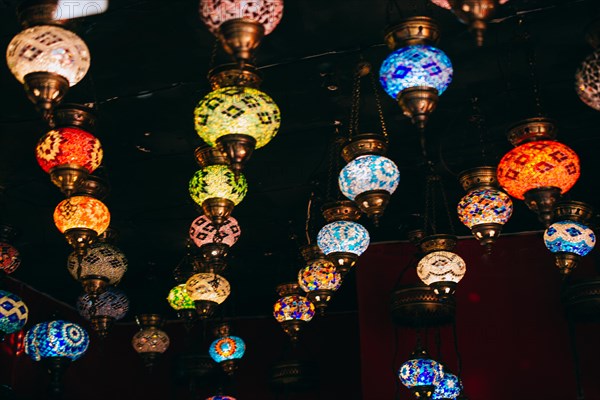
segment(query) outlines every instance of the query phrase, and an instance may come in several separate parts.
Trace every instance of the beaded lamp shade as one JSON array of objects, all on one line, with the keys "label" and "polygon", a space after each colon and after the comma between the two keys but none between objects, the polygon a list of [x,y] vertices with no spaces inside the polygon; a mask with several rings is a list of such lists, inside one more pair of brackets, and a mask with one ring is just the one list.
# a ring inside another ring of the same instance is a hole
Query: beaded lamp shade
[{"label": "beaded lamp shade", "polygon": [[215,362],[220,363],[225,361],[239,359],[243,357],[246,347],[245,342],[240,338],[236,336],[226,336],[219,338],[212,342],[209,348],[209,354]]},{"label": "beaded lamp shade", "polygon": [[26,324],[28,317],[28,309],[26,305],[19,296],[4,290],[0,290],[0,334],[10,334],[18,331]]},{"label": "beaded lamp shade", "polygon": [[428,358],[416,358],[407,361],[401,365],[398,375],[402,384],[408,388],[412,388],[418,386],[435,386],[439,384],[443,376],[442,366],[437,362]]},{"label": "beaded lamp shade", "polygon": [[222,23],[234,19],[243,19],[259,23],[264,27],[264,34],[267,35],[271,33],[279,23],[283,14],[283,0],[260,0],[256,1],[238,0],[202,0],[200,3],[200,14],[203,21],[211,32],[216,35]]},{"label": "beaded lamp shade", "polygon": [[60,202],[57,206],[54,212],[54,221],[59,231],[63,233],[70,229],[83,228],[92,230],[99,234],[103,233],[108,227],[110,223],[110,213],[107,207],[100,201],[92,197],[86,196],[73,196]]},{"label": "beaded lamp shade", "polygon": [[8,67],[12,73],[22,84],[25,80],[25,76],[31,73],[46,72],[57,74],[68,80],[70,86],[77,84],[86,74],[90,65],[90,53],[84,41],[72,32],[58,26],[40,25],[23,30],[12,39],[8,46],[6,54]]},{"label": "beaded lamp shade", "polygon": [[398,168],[393,161],[383,156],[375,155],[362,155],[349,162],[341,171],[338,180],[340,190],[348,199],[353,200],[360,194],[368,191],[383,190],[391,194],[396,190],[400,180],[400,173]]},{"label": "beaded lamp shade", "polygon": [[439,382],[432,396],[432,400],[451,400],[456,399],[460,395],[462,388],[461,382],[456,375],[446,372],[445,371],[442,378]]},{"label": "beaded lamp shade", "polygon": [[36,157],[39,165],[45,172],[49,173],[53,168],[64,165],[75,165],[84,169],[91,173],[98,168],[102,161],[103,155],[103,151],[99,140],[91,134],[81,129],[69,127],[65,127],[48,131],[38,142],[36,149]]},{"label": "beaded lamp shade", "polygon": [[189,233],[190,237],[196,246],[199,247],[209,243],[219,242],[231,246],[236,243],[240,236],[241,232],[240,226],[235,218],[231,217],[227,218],[218,231],[210,219],[203,215],[193,221],[190,227]]},{"label": "beaded lamp shade", "polygon": [[96,297],[96,298],[93,302],[89,294],[84,294],[79,297],[77,303],[77,307],[79,314],[87,320],[97,316],[108,317],[118,320],[122,319],[128,312],[130,303],[128,297],[121,290],[111,287],[108,288],[108,289]]},{"label": "beaded lamp shade", "polygon": [[384,89],[392,98],[396,100],[401,92],[406,89],[414,87],[431,87],[436,89],[439,96],[443,93],[452,81],[453,70],[451,62],[447,55],[440,49],[427,45],[413,45],[398,49],[390,54],[384,61],[380,69],[380,82]]},{"label": "beaded lamp shade", "polygon": [[575,86],[576,92],[581,100],[587,105],[592,108],[600,111],[600,50],[596,50],[585,59],[576,72],[575,77]]},{"label": "beaded lamp shade", "polygon": [[313,303],[304,296],[292,295],[290,296],[285,296],[279,299],[274,305],[274,311],[273,315],[278,322],[297,320],[309,322],[315,316],[315,307]]},{"label": "beaded lamp shade", "polygon": [[273,100],[266,94],[255,88],[239,86],[231,86],[218,89],[210,93],[201,100],[196,107],[194,113],[195,128],[199,136],[210,146],[216,146],[218,138],[226,135],[241,134],[250,136],[256,140],[256,148],[263,147],[276,135],[280,125],[280,110]]},{"label": "beaded lamp shade", "polygon": [[72,361],[76,360],[82,356],[86,351],[89,345],[89,337],[87,332],[80,326],[71,322],[57,320],[55,321],[38,323],[26,333],[25,340],[25,351],[35,362],[45,358],[56,357],[68,358]]},{"label": "beaded lamp shade", "polygon": [[190,298],[194,301],[211,301],[220,304],[226,300],[231,291],[229,282],[220,275],[211,273],[197,273],[199,274],[192,275],[185,284],[185,288]]},{"label": "beaded lamp shade", "polygon": [[245,177],[241,172],[237,178],[232,170],[227,165],[210,165],[197,171],[191,179],[189,183],[189,191],[190,195],[195,202],[200,206],[206,200],[212,198],[222,198],[230,200],[236,205],[240,203],[245,196],[248,189]]},{"label": "beaded lamp shade", "polygon": [[11,274],[20,266],[21,262],[21,257],[19,251],[15,247],[8,243],[0,242],[0,270],[7,274]]},{"label": "beaded lamp shade", "polygon": [[336,252],[347,252],[355,254],[359,256],[368,248],[370,240],[369,233],[361,224],[351,221],[335,221],[324,226],[319,232],[317,238],[317,243],[322,252],[327,255]]},{"label": "beaded lamp shade", "polygon": [[470,191],[460,201],[457,208],[458,215],[461,222],[470,229],[476,225],[493,223],[504,224],[510,219],[513,211],[513,205],[510,197],[503,192],[496,189],[487,188]]},{"label": "beaded lamp shade", "polygon": [[174,310],[191,309],[195,309],[194,301],[190,297],[185,288],[186,284],[179,284],[171,289],[168,295],[167,300],[169,304]]},{"label": "beaded lamp shade", "polygon": [[135,351],[140,354],[149,353],[164,353],[168,348],[170,344],[169,336],[163,331],[155,327],[149,327],[139,331],[132,337],[132,345]]},{"label": "beaded lamp shade", "polygon": [[299,271],[298,278],[298,282],[301,288],[306,292],[318,290],[336,290],[340,287],[342,280],[340,273],[336,269],[333,263],[325,259],[319,259],[311,262],[304,268]]},{"label": "beaded lamp shade", "polygon": [[571,189],[580,176],[580,167],[579,158],[575,152],[567,146],[559,142],[551,140],[540,140],[522,144],[516,147],[503,156],[498,166],[497,172],[498,182],[511,196],[523,200],[526,192],[532,189],[548,187],[556,187],[560,189],[562,194]]},{"label": "beaded lamp shade", "polygon": [[547,248],[553,253],[565,252],[575,254],[579,256],[585,256],[592,250],[595,245],[596,239],[594,232],[586,226],[577,222],[564,220],[553,223],[544,233],[544,241]]},{"label": "beaded lamp shade", "polygon": [[419,277],[425,284],[430,285],[437,282],[451,282],[458,283],[464,276],[466,272],[466,265],[463,259],[455,253],[447,251],[434,251],[424,256],[419,262],[417,266],[417,273]]},{"label": "beaded lamp shade", "polygon": [[92,276],[101,277],[107,280],[108,284],[115,285],[120,281],[127,269],[128,263],[126,256],[115,246],[107,243],[95,243],[90,246],[87,252],[83,257],[80,263],[76,252],[71,253],[68,259],[68,269],[73,278],[77,280],[83,277]]}]

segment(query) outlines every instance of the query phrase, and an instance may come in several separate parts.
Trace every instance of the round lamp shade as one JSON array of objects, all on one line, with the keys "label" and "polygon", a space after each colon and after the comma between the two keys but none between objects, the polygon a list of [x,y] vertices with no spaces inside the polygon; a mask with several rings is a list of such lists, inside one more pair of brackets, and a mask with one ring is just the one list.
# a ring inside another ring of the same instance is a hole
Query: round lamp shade
[{"label": "round lamp shade", "polygon": [[460,395],[462,388],[460,381],[456,375],[444,371],[443,378],[439,382],[432,396],[432,400],[447,400],[456,399]]},{"label": "round lamp shade", "polygon": [[236,205],[242,201],[246,194],[248,189],[245,177],[241,172],[236,179],[233,171],[226,165],[210,165],[197,171],[189,182],[189,191],[190,195],[195,202],[200,206],[206,200],[212,198],[224,198],[230,200]]},{"label": "round lamp shade", "polygon": [[280,298],[274,305],[274,311],[273,315],[279,323],[292,320],[309,321],[315,316],[315,305],[305,296],[292,295]]},{"label": "round lamp shade", "polygon": [[237,399],[231,396],[226,396],[218,395],[216,396],[212,396],[207,398],[206,400],[235,400]]},{"label": "round lamp shade", "polygon": [[480,189],[468,192],[460,201],[457,208],[458,216],[462,223],[470,229],[474,226],[482,224],[495,223],[504,225],[510,218],[513,211],[513,203],[509,196],[497,189]]},{"label": "round lamp shade", "polygon": [[30,73],[43,72],[53,73],[63,77],[68,80],[70,86],[77,84],[86,74],[90,65],[90,54],[85,42],[74,33],[58,26],[40,25],[23,30],[12,39],[8,46],[6,56],[8,66],[13,75],[22,83],[24,83],[24,77]]},{"label": "round lamp shade", "polygon": [[402,91],[408,88],[423,86],[428,87],[435,88],[440,96],[444,92],[452,81],[453,71],[451,62],[447,55],[440,49],[426,45],[413,45],[398,49],[390,54],[384,61],[380,69],[380,82],[387,94],[396,100]]},{"label": "round lamp shade", "polygon": [[458,283],[464,276],[466,272],[466,265],[463,259],[455,253],[446,251],[434,251],[424,256],[419,262],[417,266],[417,273],[419,277],[425,284],[430,285],[433,283],[444,281]]},{"label": "round lamp shade", "polygon": [[103,155],[103,151],[99,140],[91,134],[83,130],[76,128],[66,127],[52,130],[45,134],[38,142],[36,149],[36,157],[39,165],[45,172],[49,173],[53,168],[64,165],[75,165],[84,169],[91,173],[98,168],[102,161]]},{"label": "round lamp shade", "polygon": [[209,348],[209,354],[215,362],[220,363],[224,361],[238,359],[242,358],[245,352],[246,346],[243,340],[236,336],[226,336],[219,338],[212,342]]},{"label": "round lamp shade", "polygon": [[190,297],[187,292],[185,288],[186,284],[179,284],[171,289],[168,295],[167,300],[169,304],[174,310],[191,309],[195,309],[194,302]]},{"label": "round lamp shade", "polygon": [[200,12],[201,18],[211,32],[216,35],[222,23],[234,19],[243,19],[259,23],[264,27],[264,34],[267,35],[271,33],[279,23],[283,14],[283,0],[259,0],[255,1],[241,0],[201,0],[200,5]]},{"label": "round lamp shade", "polygon": [[342,282],[341,276],[334,265],[334,264],[327,260],[323,259],[319,259],[312,262],[307,266],[299,271],[298,278],[298,282],[301,288],[306,292],[317,290],[337,290],[340,286]]},{"label": "round lamp shade", "polygon": [[547,187],[556,187],[560,189],[562,194],[571,189],[580,176],[580,163],[577,154],[571,149],[560,142],[548,140],[530,142],[517,146],[504,155],[499,164],[497,170],[498,182],[507,193],[516,198],[523,200],[526,192],[532,189]]},{"label": "round lamp shade", "polygon": [[86,254],[79,263],[77,252],[73,252],[69,255],[67,267],[74,279],[79,280],[80,278],[92,276],[104,278],[110,285],[115,285],[120,281],[126,271],[128,266],[128,262],[125,256],[116,246],[106,243],[94,243],[88,249]]},{"label": "round lamp shade", "polygon": [[57,320],[55,321],[38,323],[26,333],[25,340],[25,351],[33,360],[38,361],[45,358],[56,357],[68,358],[72,361],[76,360],[82,356],[86,351],[89,345],[89,337],[87,332],[80,326],[71,322]]},{"label": "round lamp shade", "polygon": [[206,244],[218,242],[231,246],[237,242],[241,234],[241,229],[236,219],[232,217],[227,218],[217,232],[217,230],[209,218],[203,215],[194,220],[190,226],[189,235],[192,240],[197,247],[201,247]]},{"label": "round lamp shade", "polygon": [[575,77],[575,89],[580,99],[587,105],[592,108],[600,111],[600,50],[596,50],[585,59],[576,72]]},{"label": "round lamp shade", "polygon": [[[449,0],[430,0],[432,3],[438,6],[449,10],[450,9],[452,8]],[[498,3],[499,4],[501,5],[506,3],[510,0],[499,0]]]},{"label": "round lamp shade", "polygon": [[109,317],[118,320],[122,319],[128,312],[130,303],[128,298],[123,291],[120,290],[113,287],[110,287],[96,297],[95,301],[93,301],[88,294],[84,294],[79,297],[77,303],[77,307],[79,314],[89,321],[93,317]]},{"label": "round lamp shade", "polygon": [[254,88],[241,86],[221,88],[209,93],[197,105],[194,112],[195,129],[200,137],[208,144],[214,147],[220,137],[231,134],[243,134],[253,137],[256,141],[256,148],[263,147],[276,135],[280,125],[280,110],[273,100],[266,94]]},{"label": "round lamp shade", "polygon": [[28,308],[19,296],[4,290],[0,290],[0,334],[10,334],[18,331],[26,324],[28,317]]},{"label": "round lamp shade", "polygon": [[170,344],[169,336],[163,331],[155,327],[148,327],[150,328],[143,329],[137,332],[132,339],[132,345],[135,351],[140,354],[149,353],[164,353],[168,348]]},{"label": "round lamp shade", "polygon": [[359,256],[368,248],[370,240],[369,233],[361,224],[351,221],[335,221],[324,226],[319,232],[317,236],[317,243],[322,252],[327,255],[336,252],[346,252],[355,254]]},{"label": "round lamp shade", "polygon": [[21,257],[19,251],[15,247],[8,243],[0,242],[0,270],[7,274],[11,274],[20,266],[21,262]]},{"label": "round lamp shade", "polygon": [[409,360],[402,364],[398,373],[399,378],[402,384],[408,388],[411,388],[419,386],[434,386],[438,385],[443,376],[442,366],[437,362],[428,358],[418,358]]},{"label": "round lamp shade", "polygon": [[561,252],[572,253],[581,256],[585,256],[594,248],[596,240],[594,232],[586,226],[577,222],[571,221],[560,221],[552,224],[544,233],[544,241],[547,248],[553,253],[557,253]]},{"label": "round lamp shade", "polygon": [[191,276],[185,284],[185,288],[190,298],[194,301],[211,301],[220,304],[226,300],[231,291],[229,282],[220,275],[212,273],[199,273]]},{"label": "round lamp shade", "polygon": [[108,227],[110,223],[110,213],[107,207],[101,201],[89,196],[73,196],[60,202],[57,206],[54,212],[54,222],[59,231],[63,233],[71,229],[89,229],[94,231],[99,235],[103,233]]},{"label": "round lamp shade", "polygon": [[400,173],[398,168],[395,163],[386,157],[375,155],[362,155],[349,162],[341,171],[338,180],[340,190],[348,199],[353,200],[360,194],[368,191],[379,190],[384,190],[392,194],[396,189],[400,180]]}]

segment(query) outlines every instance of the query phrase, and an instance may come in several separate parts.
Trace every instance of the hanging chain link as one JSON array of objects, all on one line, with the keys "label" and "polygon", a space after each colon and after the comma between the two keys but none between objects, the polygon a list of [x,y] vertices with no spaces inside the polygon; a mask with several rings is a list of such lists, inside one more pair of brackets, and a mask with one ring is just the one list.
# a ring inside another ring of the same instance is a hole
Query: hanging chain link
[{"label": "hanging chain link", "polygon": [[447,198],[446,192],[444,188],[442,180],[438,177],[439,178],[438,182],[440,189],[442,200],[446,211],[446,215],[448,219],[449,224],[450,234],[454,235],[455,231],[452,216]]},{"label": "hanging chain link", "polygon": [[369,73],[372,87],[375,99],[378,115],[380,122],[383,137],[384,137],[387,144],[388,140],[388,134],[381,103],[377,83],[371,67],[371,69]]},{"label": "hanging chain link", "polygon": [[355,72],[353,85],[352,100],[350,121],[349,130],[349,138],[351,139],[354,135],[358,133],[359,116],[360,98],[360,78],[361,80],[360,71],[359,67]]},{"label": "hanging chain link", "polygon": [[211,52],[209,60],[209,63],[208,67],[209,71],[213,69],[215,65],[217,53],[219,45],[219,38],[215,39]]},{"label": "hanging chain link", "polygon": [[434,173],[430,173],[426,178],[425,201],[424,230],[426,237],[430,233],[436,235],[438,230],[437,223],[437,216],[436,212],[437,208],[437,204],[438,190],[439,192],[439,196],[445,210],[448,221],[449,234],[455,235],[454,223],[453,225],[452,216],[446,194],[441,177]]},{"label": "hanging chain link", "polygon": [[471,99],[472,111],[472,115],[470,119],[472,124],[475,128],[478,134],[481,149],[481,153],[482,163],[486,165],[487,159],[486,147],[485,132],[485,118],[483,115],[479,106],[479,101],[478,97],[474,96]]}]

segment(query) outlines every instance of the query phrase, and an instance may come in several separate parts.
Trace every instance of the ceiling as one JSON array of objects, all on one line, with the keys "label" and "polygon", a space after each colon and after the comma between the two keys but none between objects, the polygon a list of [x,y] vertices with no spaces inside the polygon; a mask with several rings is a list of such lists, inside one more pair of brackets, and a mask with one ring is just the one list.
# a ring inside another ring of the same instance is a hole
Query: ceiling
[{"label": "ceiling", "polygon": [[[198,214],[188,194],[187,183],[197,168],[192,152],[201,143],[193,128],[193,107],[209,90],[206,77],[215,40],[198,18],[196,1],[114,0],[107,13],[82,20],[74,28],[87,43],[92,53],[92,67],[84,80],[70,90],[66,102],[96,103],[100,124],[97,134],[105,150],[103,174],[108,177],[112,191],[106,202],[112,213],[112,224],[120,233],[119,245],[131,262],[121,286],[131,297],[134,312],[151,311],[167,312],[165,296],[174,283],[171,272],[185,255],[188,226]],[[226,275],[234,290],[223,311],[228,316],[269,315],[277,284],[293,278],[298,268],[297,245],[305,242],[304,227],[308,200],[315,192],[309,233],[314,237],[322,223],[319,208],[328,193],[328,167],[335,121],[342,121],[341,132],[345,134],[350,111],[353,69],[362,56],[377,69],[389,50],[383,45],[387,0],[330,0],[326,2],[286,1],[284,16],[276,30],[264,40],[256,62],[265,80],[261,88],[277,102],[282,112],[281,130],[269,145],[256,151],[244,171],[250,186],[247,197],[233,212],[242,227],[242,237],[234,247]],[[559,122],[559,139],[573,148],[582,159],[582,177],[570,195],[597,206],[598,190],[595,177],[600,170],[594,161],[599,141],[600,114],[584,105],[573,90],[574,71],[591,49],[584,41],[583,28],[598,11],[594,0],[513,0],[502,8],[487,31],[485,46],[477,49],[472,35],[450,12],[421,1],[408,2],[397,1],[405,17],[420,12],[433,16],[441,26],[442,38],[439,45],[450,57],[454,66],[454,81],[442,96],[425,132],[427,153],[444,180],[451,211],[463,193],[455,176],[463,169],[496,162],[510,147],[504,133],[508,125],[536,114],[533,81],[538,81],[542,111]],[[23,254],[23,265],[13,276],[60,300],[73,304],[81,289],[66,271],[66,259],[71,250],[54,226],[51,214],[62,197],[33,157],[36,141],[48,130],[3,62],[0,68],[0,182],[3,189],[0,218],[21,230],[16,244]],[[382,92],[383,109],[390,137],[389,157],[399,165],[402,177],[378,229],[365,220],[373,241],[404,240],[415,216],[423,211],[425,169],[418,133],[390,98]],[[20,29],[15,13],[16,1],[0,1],[0,47],[4,47]],[[534,215],[519,202],[505,232],[541,230]],[[365,83],[360,120],[361,132],[379,131],[373,96]],[[353,273],[331,305],[333,311],[356,310]],[[472,99],[476,97],[486,129],[482,132],[473,127]],[[337,92],[325,89],[321,72],[331,72],[339,85]],[[458,235],[470,235],[454,216]],[[219,51],[215,63],[228,60]]]}]

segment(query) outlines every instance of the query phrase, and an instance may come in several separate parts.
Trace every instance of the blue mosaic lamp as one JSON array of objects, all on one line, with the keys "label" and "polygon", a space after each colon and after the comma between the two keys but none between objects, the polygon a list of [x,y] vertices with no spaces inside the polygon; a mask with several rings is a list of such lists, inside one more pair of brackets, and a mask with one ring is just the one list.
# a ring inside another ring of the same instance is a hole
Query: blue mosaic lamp
[{"label": "blue mosaic lamp", "polygon": [[457,398],[460,394],[462,389],[462,384],[457,376],[446,371],[444,371],[443,377],[439,382],[432,396],[432,400],[453,400]]},{"label": "blue mosaic lamp", "polygon": [[130,303],[128,298],[124,292],[114,287],[110,287],[94,299],[88,294],[84,294],[79,297],[77,303],[77,308],[80,315],[90,322],[93,330],[103,339],[107,337],[110,327],[114,321],[122,319],[128,311]]},{"label": "blue mosaic lamp", "polygon": [[216,331],[219,337],[211,343],[209,350],[209,354],[213,360],[221,365],[223,369],[228,375],[232,375],[237,368],[237,360],[241,359],[245,353],[246,347],[245,342],[239,337],[230,335],[230,327],[226,324],[222,324],[217,327]]},{"label": "blue mosaic lamp", "polygon": [[417,350],[412,354],[412,358],[401,365],[398,374],[400,380],[402,384],[412,391],[415,396],[420,399],[430,399],[439,384],[443,378],[444,374],[441,364],[430,358],[428,354],[423,350]]},{"label": "blue mosaic lamp", "polygon": [[435,110],[439,97],[447,88],[452,80],[453,71],[451,61],[445,53],[434,46],[439,39],[439,30],[434,20],[428,17],[418,16],[406,19],[399,24],[388,29],[385,37],[388,47],[393,51],[384,61],[380,69],[380,82],[384,89],[393,99],[397,100],[405,115],[422,131],[425,127],[429,114]]},{"label": "blue mosaic lamp", "polygon": [[554,211],[555,217],[555,222],[548,227],[544,234],[544,241],[546,246],[555,256],[556,265],[563,274],[569,274],[578,264],[582,257],[586,256],[594,248],[596,241],[595,233],[588,227],[589,221],[593,214],[593,209],[588,204],[577,201],[564,201],[557,204]]},{"label": "blue mosaic lamp", "polygon": [[26,305],[20,297],[8,291],[0,290],[0,338],[7,334],[10,334],[19,331],[26,324],[28,317],[28,309]]}]

